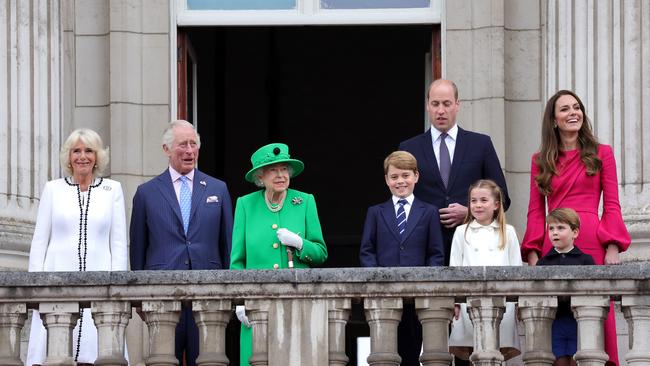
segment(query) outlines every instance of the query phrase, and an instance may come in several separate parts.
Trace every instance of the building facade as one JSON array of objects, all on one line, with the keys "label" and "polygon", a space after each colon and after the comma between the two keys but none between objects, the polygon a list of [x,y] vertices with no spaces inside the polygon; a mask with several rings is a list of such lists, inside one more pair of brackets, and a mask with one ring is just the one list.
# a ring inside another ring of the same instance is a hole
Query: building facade
[{"label": "building facade", "polygon": [[[96,130],[110,148],[110,176],[123,184],[128,220],[132,197],[139,184],[157,175],[167,166],[161,147],[161,133],[167,123],[181,115],[198,124],[206,146],[216,135],[201,118],[202,104],[197,101],[197,68],[179,66],[180,35],[200,29],[292,27],[294,33],[309,32],[316,27],[347,30],[349,26],[374,26],[379,27],[424,26],[433,29],[430,40],[431,52],[423,64],[432,65],[416,88],[424,111],[424,85],[438,74],[457,83],[462,101],[459,123],[466,128],[491,135],[506,175],[512,202],[508,217],[521,235],[525,229],[529,187],[530,157],[539,145],[541,115],[546,99],[559,89],[572,89],[583,99],[600,142],[612,145],[617,160],[620,199],[625,221],[634,241],[630,251],[623,256],[625,262],[650,259],[650,143],[650,37],[650,5],[644,0],[567,1],[557,0],[453,0],[412,1],[409,9],[349,9],[335,1],[300,0],[272,9],[241,9],[204,10],[201,1],[165,0],[1,0],[0,5],[0,129],[0,142],[6,151],[0,163],[0,268],[12,270],[25,270],[41,190],[46,181],[59,177],[58,152],[63,139],[75,128],[88,127]],[[248,148],[231,159],[246,163],[252,149]],[[134,359],[142,355],[136,346],[129,349]],[[236,91],[234,87],[223,92],[223,100]],[[189,49],[188,55],[202,55],[203,50]],[[211,150],[213,154],[228,156],[229,151]],[[425,125],[413,120],[419,130]],[[229,168],[215,168],[217,173]]]}]

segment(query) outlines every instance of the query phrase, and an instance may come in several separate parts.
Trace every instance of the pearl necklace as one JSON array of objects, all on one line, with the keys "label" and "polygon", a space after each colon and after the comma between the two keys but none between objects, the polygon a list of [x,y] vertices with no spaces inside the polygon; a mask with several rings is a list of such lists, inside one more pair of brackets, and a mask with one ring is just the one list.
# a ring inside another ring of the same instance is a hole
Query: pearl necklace
[{"label": "pearl necklace", "polygon": [[[76,188],[80,214],[78,249],[79,271],[86,271],[87,255],[87,230],[88,212],[90,204],[91,190],[101,185],[103,178],[99,178],[97,184],[89,184],[85,200],[82,198],[82,194],[80,188],[80,184],[74,183],[71,177],[69,181],[67,177],[63,180],[70,186],[75,186]],[[83,309],[79,309],[79,329],[75,357],[74,361],[77,362],[80,350],[83,319]]]},{"label": "pearl necklace", "polygon": [[264,194],[264,198],[268,209],[272,212],[278,212],[282,209],[284,201],[286,197],[286,191],[283,196],[279,203],[275,204],[271,202],[270,201],[265,192]]}]

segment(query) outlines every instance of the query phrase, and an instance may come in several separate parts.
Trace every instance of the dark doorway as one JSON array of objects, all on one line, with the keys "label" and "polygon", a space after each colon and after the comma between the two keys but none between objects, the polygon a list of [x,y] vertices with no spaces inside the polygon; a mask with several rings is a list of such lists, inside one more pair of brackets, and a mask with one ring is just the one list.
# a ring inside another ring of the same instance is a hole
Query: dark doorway
[{"label": "dark doorway", "polygon": [[403,139],[422,132],[424,124],[424,101],[426,54],[431,51],[433,25],[419,26],[239,27],[185,29],[197,55],[197,108],[198,128],[204,140],[199,161],[201,169],[227,182],[233,199],[257,189],[242,177],[250,168],[250,156],[255,149],[269,142],[283,142],[289,144],[292,157],[304,160],[306,170],[291,182],[291,187],[315,194],[323,230],[330,255],[325,267],[349,267],[358,265],[358,247],[367,207],[388,199],[389,193],[383,178],[383,160]]},{"label": "dark doorway", "polygon": [[[305,162],[305,171],[291,182],[291,187],[314,194],[329,254],[325,267],[358,267],[358,250],[367,208],[391,197],[383,177],[383,159],[403,140],[422,132],[424,124],[424,96],[427,79],[427,68],[436,70],[428,56],[434,44],[433,62],[439,61],[439,26],[429,25],[403,26],[230,27],[192,28],[181,29],[195,50],[197,70],[197,120],[203,143],[199,163],[200,169],[227,182],[234,200],[256,189],[252,184],[245,182],[244,175],[251,168],[250,156],[255,149],[270,142],[283,142],[289,145],[291,156]],[[356,365],[354,338],[368,333],[360,306],[355,305],[352,319],[348,325],[348,353],[351,365]],[[229,325],[229,359],[236,363],[237,334],[238,324],[236,320]]]}]

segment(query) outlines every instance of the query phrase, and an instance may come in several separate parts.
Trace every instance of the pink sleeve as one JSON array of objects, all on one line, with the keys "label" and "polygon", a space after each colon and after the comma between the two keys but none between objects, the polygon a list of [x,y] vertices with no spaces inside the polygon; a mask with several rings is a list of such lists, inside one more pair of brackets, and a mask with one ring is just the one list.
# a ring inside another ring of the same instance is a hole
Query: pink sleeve
[{"label": "pink sleeve", "polygon": [[534,154],[532,158],[531,167],[529,204],[528,209],[526,231],[521,246],[521,252],[523,261],[527,262],[528,254],[532,251],[536,252],[541,259],[545,233],[545,198],[540,192],[535,181],[535,178],[539,172],[537,165],[535,161],[538,154]]},{"label": "pink sleeve", "polygon": [[602,169],[600,174],[603,193],[603,210],[601,220],[597,232],[597,236],[600,243],[605,247],[610,244],[616,244],[621,252],[627,250],[631,242],[631,238],[623,221],[618,193],[618,183],[615,159],[610,145],[599,145],[599,156],[602,161]]}]

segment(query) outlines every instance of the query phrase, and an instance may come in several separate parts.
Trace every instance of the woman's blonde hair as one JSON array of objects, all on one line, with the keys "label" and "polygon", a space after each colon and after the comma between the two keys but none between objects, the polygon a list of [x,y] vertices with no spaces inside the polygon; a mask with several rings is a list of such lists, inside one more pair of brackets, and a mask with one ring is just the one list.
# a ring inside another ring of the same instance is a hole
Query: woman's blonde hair
[{"label": "woman's blonde hair", "polygon": [[65,141],[60,151],[60,162],[62,170],[66,176],[72,176],[73,174],[72,167],[70,161],[70,151],[74,145],[81,141],[84,144],[94,152],[96,156],[95,166],[93,168],[93,177],[102,177],[109,162],[108,148],[103,148],[103,143],[99,135],[93,130],[85,128],[81,128],[73,131]]},{"label": "woman's blonde hair", "polygon": [[478,189],[482,188],[490,190],[491,193],[494,199],[498,204],[498,208],[494,211],[493,218],[497,223],[499,235],[499,244],[498,249],[501,250],[505,249],[506,245],[506,225],[505,212],[503,206],[503,193],[501,189],[494,181],[486,179],[476,181],[468,188],[468,210],[464,222],[467,225],[465,229],[465,241],[467,241],[466,236],[469,224],[474,218],[471,213],[471,209],[469,207],[471,204],[471,193],[474,189]]}]

